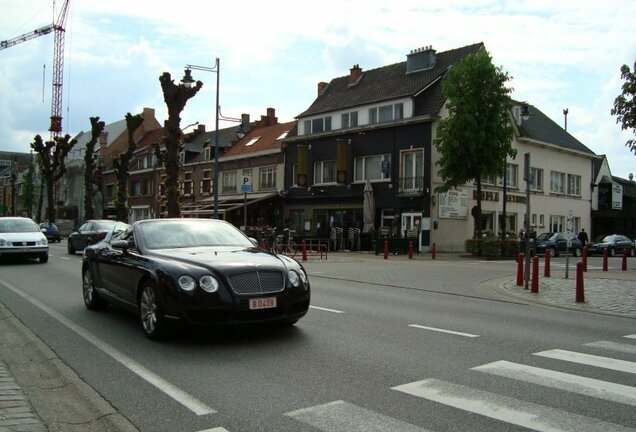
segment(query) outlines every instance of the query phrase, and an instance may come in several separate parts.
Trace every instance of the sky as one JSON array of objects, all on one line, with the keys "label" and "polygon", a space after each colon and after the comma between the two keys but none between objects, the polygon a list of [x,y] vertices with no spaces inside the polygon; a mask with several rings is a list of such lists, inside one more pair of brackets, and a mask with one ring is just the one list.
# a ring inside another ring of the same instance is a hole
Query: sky
[{"label": "sky", "polygon": [[[377,0],[324,0],[314,3],[283,0],[229,2],[190,0],[183,3],[163,0],[71,0],[66,28],[63,88],[63,131],[73,136],[90,129],[90,117],[97,116],[108,124],[123,119],[127,113],[138,114],[146,107],[154,108],[160,124],[168,117],[159,81],[160,74],[168,71],[178,84],[187,64],[210,67],[220,58],[220,103],[222,116],[238,118],[245,112],[254,121],[273,107],[280,122],[291,121],[315,101],[318,82],[346,75],[355,63],[364,71],[404,61],[411,50],[430,45],[439,52],[483,42],[494,63],[511,76],[512,98],[531,103],[564,128],[564,109],[568,108],[567,131],[598,155],[607,155],[612,175],[625,178],[636,171],[636,157],[624,144],[633,134],[631,130],[623,131],[610,111],[624,81],[620,75],[620,67],[627,63],[632,71],[636,60],[635,0],[401,0],[397,3]],[[49,138],[54,37],[53,32],[0,51],[0,151],[29,152],[35,134]],[[64,0],[0,0],[0,41],[13,38],[56,21]],[[197,121],[214,130],[216,73],[193,70],[193,77],[204,82],[203,89],[188,102],[182,114],[182,128]],[[220,127],[232,126],[231,122],[221,122]]]}]

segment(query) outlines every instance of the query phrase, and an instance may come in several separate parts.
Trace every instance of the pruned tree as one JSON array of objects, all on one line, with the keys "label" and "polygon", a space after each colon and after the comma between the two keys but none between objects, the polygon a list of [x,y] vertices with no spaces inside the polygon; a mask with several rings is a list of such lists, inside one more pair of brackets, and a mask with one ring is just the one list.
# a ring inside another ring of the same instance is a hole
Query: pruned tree
[{"label": "pruned tree", "polygon": [[37,160],[40,167],[43,182],[46,186],[47,206],[46,212],[48,221],[54,223],[56,219],[54,196],[54,191],[55,183],[63,176],[66,171],[65,160],[67,155],[77,142],[77,140],[71,138],[67,133],[64,137],[57,136],[51,141],[44,142],[40,135],[36,135],[31,147],[37,155]]},{"label": "pruned tree", "polygon": [[128,147],[126,151],[118,155],[113,161],[114,172],[117,180],[116,187],[116,195],[114,201],[117,216],[117,220],[127,222],[128,220],[128,212],[127,201],[128,197],[127,184],[129,169],[129,165],[136,147],[136,144],[133,137],[134,133],[143,122],[143,116],[139,114],[133,116],[128,112],[125,117],[128,137]]},{"label": "pruned tree", "polygon": [[35,201],[36,197],[35,193],[34,174],[34,167],[33,158],[31,157],[26,175],[24,177],[22,200],[22,207],[27,210],[28,217],[33,217],[33,205]]},{"label": "pruned tree", "polygon": [[98,155],[95,148],[99,138],[105,126],[104,121],[99,121],[99,117],[90,117],[91,129],[91,138],[86,145],[86,150],[84,159],[85,163],[84,180],[84,219],[95,219],[94,197],[98,189],[97,181],[98,173]]},{"label": "pruned tree", "polygon": [[510,78],[508,74],[492,64],[491,58],[486,50],[481,50],[476,53],[468,56],[459,63],[452,67],[442,82],[442,90],[447,102],[449,116],[439,121],[435,145],[441,156],[437,164],[440,168],[439,172],[444,184],[435,190],[439,193],[475,181],[477,189],[477,205],[474,212],[476,238],[481,238],[482,229],[481,208],[481,179],[491,175],[505,176],[505,161],[508,156],[515,156],[516,152],[512,146],[513,131],[510,121],[510,110],[512,103],[509,95],[512,90],[505,85]]},{"label": "pruned tree", "polygon": [[178,189],[180,164],[179,159],[179,153],[182,148],[182,132],[180,128],[180,115],[189,99],[195,96],[204,84],[200,80],[192,87],[181,84],[176,85],[169,72],[164,72],[159,78],[164,96],[164,100],[168,109],[168,119],[164,124],[164,152],[155,150],[164,165],[166,174],[165,187],[168,217],[180,217],[179,194],[179,187]]},{"label": "pruned tree", "polygon": [[[622,130],[632,129],[632,131],[636,136],[636,60],[632,72],[626,64],[621,67],[621,78],[625,80],[622,86],[622,93],[615,98],[614,105],[611,110],[611,114],[617,116],[617,123],[621,123]],[[629,139],[625,145],[636,154],[636,139]]]}]

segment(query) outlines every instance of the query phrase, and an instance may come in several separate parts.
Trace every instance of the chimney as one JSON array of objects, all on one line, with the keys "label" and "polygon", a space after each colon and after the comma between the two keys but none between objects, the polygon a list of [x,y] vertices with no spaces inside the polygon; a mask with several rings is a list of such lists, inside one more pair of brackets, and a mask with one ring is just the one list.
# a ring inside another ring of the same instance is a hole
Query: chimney
[{"label": "chimney", "polygon": [[100,135],[98,139],[99,149],[99,155],[102,161],[102,163],[106,163],[107,157],[109,152],[108,151],[108,132],[103,131]]},{"label": "chimney", "polygon": [[424,70],[430,69],[435,65],[436,61],[436,51],[430,45],[424,47],[413,50],[407,55],[407,74]]},{"label": "chimney", "polygon": [[362,69],[360,68],[358,64],[356,64],[350,69],[350,73],[349,86],[353,86],[357,84],[359,81],[362,75]]},{"label": "chimney", "polygon": [[200,133],[201,133],[206,131],[206,127],[205,124],[198,124],[197,127],[197,132]]},{"label": "chimney", "polygon": [[319,82],[317,86],[317,90],[318,96],[321,96],[324,92],[326,89],[328,85],[328,83],[324,82]]},{"label": "chimney", "polygon": [[151,108],[144,107],[143,110],[142,114],[143,122],[141,126],[144,133],[150,128],[151,128],[154,123],[153,120],[155,116],[155,109]]},{"label": "chimney", "polygon": [[275,115],[275,109],[273,108],[267,108],[267,113],[268,123],[267,121],[268,126],[272,126],[278,124],[277,118]]}]

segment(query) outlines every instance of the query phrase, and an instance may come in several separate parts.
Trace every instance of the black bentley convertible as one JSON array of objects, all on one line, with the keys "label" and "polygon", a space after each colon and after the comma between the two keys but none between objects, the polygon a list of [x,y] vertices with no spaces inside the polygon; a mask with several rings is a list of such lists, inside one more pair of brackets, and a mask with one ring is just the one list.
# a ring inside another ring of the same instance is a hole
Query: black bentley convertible
[{"label": "black bentley convertible", "polygon": [[268,323],[293,324],[306,314],[310,301],[310,285],[304,268],[294,259],[264,251],[234,226],[221,220],[209,219],[154,219],[138,221],[132,224],[117,223],[102,241],[84,249],[82,272],[84,302],[87,308],[93,310],[103,309],[110,303],[117,304],[139,315],[144,333],[152,340],[165,337],[172,323],[181,322],[196,325],[208,325],[246,323]]}]

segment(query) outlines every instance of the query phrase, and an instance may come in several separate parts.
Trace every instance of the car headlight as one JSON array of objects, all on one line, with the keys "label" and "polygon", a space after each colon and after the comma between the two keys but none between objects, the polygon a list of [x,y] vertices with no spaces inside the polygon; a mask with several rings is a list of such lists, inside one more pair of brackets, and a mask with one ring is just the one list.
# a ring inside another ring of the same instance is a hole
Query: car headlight
[{"label": "car headlight", "polygon": [[193,291],[196,286],[196,281],[190,276],[186,275],[183,275],[178,278],[178,281],[179,287],[185,291]]},{"label": "car headlight", "polygon": [[202,289],[207,292],[212,293],[218,290],[219,286],[219,281],[218,283],[217,279],[210,275],[204,275],[199,279],[199,283]]},{"label": "car headlight", "polygon": [[301,269],[299,272],[300,276],[301,279],[304,284],[307,284],[308,280],[307,276],[304,270]]},{"label": "car headlight", "polygon": [[48,244],[48,240],[45,238],[44,238],[40,240],[40,244],[43,246],[49,245]]},{"label": "car headlight", "polygon": [[288,273],[288,278],[290,282],[294,287],[298,287],[300,284],[301,280],[299,274],[294,270],[290,270]]},{"label": "car headlight", "polygon": [[4,238],[0,238],[0,246],[8,246],[8,242]]}]

